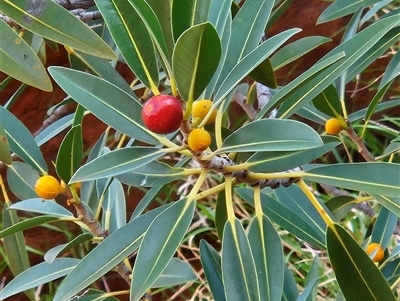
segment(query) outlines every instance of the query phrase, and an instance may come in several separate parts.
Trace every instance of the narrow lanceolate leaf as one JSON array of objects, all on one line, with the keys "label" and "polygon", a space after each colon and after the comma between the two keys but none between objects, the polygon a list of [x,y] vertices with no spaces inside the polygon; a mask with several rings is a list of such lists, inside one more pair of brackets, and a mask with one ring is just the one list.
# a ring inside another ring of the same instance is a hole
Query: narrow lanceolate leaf
[{"label": "narrow lanceolate leaf", "polygon": [[35,191],[34,186],[38,178],[40,177],[37,171],[33,169],[30,165],[22,162],[15,161],[12,165],[7,168],[7,179],[10,190],[21,200],[39,197]]},{"label": "narrow lanceolate leaf", "polygon": [[0,295],[3,300],[9,297],[19,293],[25,290],[31,289],[50,282],[66,275],[73,270],[74,267],[78,264],[79,260],[72,258],[60,258],[55,260],[52,264],[45,262],[38,264],[26,270],[20,274],[12,280],[0,291]]},{"label": "narrow lanceolate leaf", "polygon": [[[264,193],[261,193],[261,199],[263,212],[274,222],[294,235],[319,248],[325,249],[325,243],[324,238],[325,232],[321,231],[320,227],[315,227],[314,222],[309,222],[308,217],[307,220],[302,219],[304,215],[297,212],[300,205],[292,208],[281,203]],[[238,188],[234,191],[239,194],[243,199],[251,205],[254,206],[253,190],[249,188]],[[308,199],[305,200],[309,203],[306,205],[310,206]]]},{"label": "narrow lanceolate leaf", "polygon": [[317,20],[318,24],[328,22],[339,18],[353,13],[363,6],[365,7],[379,2],[378,0],[337,0],[326,8],[322,13]]},{"label": "narrow lanceolate leaf", "polygon": [[[265,41],[249,53],[238,62],[223,79],[223,81],[216,87],[219,87],[216,93],[214,100],[217,104],[222,101],[237,84],[247,75],[252,71],[268,57],[271,53],[277,49],[286,41],[295,34],[302,30],[299,29],[290,29],[272,37]],[[226,57],[226,62],[228,59]],[[231,39],[232,41],[233,35]]]},{"label": "narrow lanceolate leaf", "polygon": [[44,256],[44,260],[48,263],[51,264],[55,261],[57,256],[67,250],[69,250],[76,246],[77,246],[82,243],[86,242],[92,239],[93,237],[94,236],[90,233],[82,233],[67,243],[58,245],[58,246],[52,248],[46,252]]},{"label": "narrow lanceolate leaf", "polygon": [[[7,264],[10,269],[12,273],[15,277],[30,267],[24,236],[21,232],[18,232],[4,237],[2,241],[4,250],[7,255]],[[7,228],[11,227],[19,222],[19,219],[15,211],[9,210],[10,204],[5,203],[3,207],[2,214],[2,219],[3,227]],[[33,300],[35,294],[33,290],[30,290],[25,292],[29,298]],[[4,299],[1,290],[0,292],[1,299]]]},{"label": "narrow lanceolate leaf", "polygon": [[2,57],[2,61],[0,65],[0,70],[18,80],[22,82],[48,92],[52,91],[52,85],[50,79],[47,74],[42,63],[30,46],[4,21],[0,19],[0,30],[2,33],[2,37],[0,41],[0,56]]},{"label": "narrow lanceolate leaf", "polygon": [[255,264],[257,274],[259,290],[263,300],[268,301],[280,300],[283,291],[284,269],[284,260],[281,241],[279,235],[276,231],[273,225],[266,216],[253,218],[249,226],[248,233],[248,237]]},{"label": "narrow lanceolate leaf", "polygon": [[11,151],[9,146],[8,139],[3,127],[0,122],[0,161],[6,164],[7,165],[11,165],[12,163]]},{"label": "narrow lanceolate leaf", "polygon": [[251,0],[245,2],[235,16],[232,22],[231,33],[231,37],[229,43],[226,60],[219,79],[217,85],[220,86],[222,82],[228,74],[235,66],[240,61],[257,47],[263,34],[273,6],[274,1],[264,0]]},{"label": "narrow lanceolate leaf", "polygon": [[24,200],[11,205],[9,208],[11,210],[19,210],[23,211],[49,215],[57,217],[65,217],[70,218],[74,216],[70,211],[53,201],[45,201],[41,198],[34,198],[32,199]]},{"label": "narrow lanceolate leaf", "polygon": [[221,257],[218,253],[213,247],[203,240],[200,240],[200,256],[203,269],[208,282],[208,284],[213,295],[215,301],[226,301],[225,293],[222,278],[221,261]]},{"label": "narrow lanceolate leaf", "polygon": [[0,106],[0,122],[2,125],[7,136],[10,148],[10,149],[24,161],[31,166],[41,173],[47,172],[47,166],[42,154],[34,139],[32,135],[22,122],[15,117],[12,113]]},{"label": "narrow lanceolate leaf", "polygon": [[400,75],[400,53],[398,50],[393,56],[391,60],[387,66],[384,74],[379,85],[378,90],[382,89],[386,84],[394,79]]},{"label": "narrow lanceolate leaf", "polygon": [[291,151],[280,151],[262,152],[258,152],[251,156],[245,164],[244,164],[246,168],[254,172],[282,172],[308,163],[322,156],[333,149],[342,142],[335,136],[321,136],[322,140],[324,144],[321,146],[305,150]]},{"label": "narrow lanceolate leaf", "polygon": [[172,3],[171,15],[172,29],[173,36],[175,41],[177,41],[183,32],[195,25],[207,21],[207,16],[209,12],[210,6],[210,0],[204,0],[200,1],[196,0],[173,0]]},{"label": "narrow lanceolate leaf", "polygon": [[92,30],[84,23],[75,16],[54,1],[44,0],[37,1],[27,0],[3,0],[1,7],[2,12],[28,30],[44,37],[48,39],[71,47],[96,56],[111,59],[117,59],[116,55],[106,43]]},{"label": "narrow lanceolate leaf", "polygon": [[[304,172],[304,179],[317,182],[353,190],[362,191],[373,194],[379,194],[390,197],[399,197],[400,191],[399,164],[389,163],[367,162],[366,163],[336,164],[313,168]],[[379,173],[375,172],[379,169]]]},{"label": "narrow lanceolate leaf", "polygon": [[372,195],[380,204],[388,209],[399,217],[400,217],[400,198],[398,197],[389,197],[391,198],[381,195],[376,195],[372,194]]},{"label": "narrow lanceolate leaf", "polygon": [[[295,88],[297,90],[284,100],[284,101],[278,112],[277,117],[282,118],[288,118],[295,113],[308,102],[310,101],[321,92],[341,75],[349,69],[349,66],[353,66],[362,57],[384,37],[388,31],[400,24],[400,20],[396,16],[392,16],[380,20],[360,32],[347,41],[341,44],[326,55],[320,60],[325,60],[343,52],[345,53],[345,57],[341,60],[324,70],[319,74],[310,80],[303,83]],[[270,100],[274,103],[277,99],[273,100],[274,97]],[[283,93],[284,88],[279,92]],[[275,97],[280,93],[278,92]]]},{"label": "narrow lanceolate leaf", "polygon": [[83,156],[83,148],[82,127],[79,125],[71,128],[66,135],[63,140],[61,144],[57,155],[56,162],[56,170],[59,177],[66,183],[68,183],[72,176],[79,167]]},{"label": "narrow lanceolate leaf", "polygon": [[157,161],[153,161],[143,166],[131,171],[115,176],[117,180],[123,183],[131,186],[135,186],[152,187],[158,185],[163,185],[184,177],[185,177],[185,173],[183,168],[172,167],[166,164]]},{"label": "narrow lanceolate leaf", "polygon": [[335,221],[339,222],[356,204],[355,199],[356,201],[356,198],[352,196],[348,195],[348,196],[344,195],[342,196],[336,196],[331,198],[327,201],[325,203],[326,206],[332,214],[334,218]]},{"label": "narrow lanceolate leaf", "polygon": [[182,241],[191,222],[194,213],[195,205],[195,201],[185,198],[175,203],[155,218],[147,230],[142,240],[135,263],[132,274],[132,279],[130,291],[130,300],[134,301],[138,301],[155,282],[167,266]]},{"label": "narrow lanceolate leaf", "polygon": [[251,301],[264,300],[265,296],[261,296],[258,286],[258,278],[254,260],[247,237],[243,228],[239,221],[236,219],[226,223],[224,230],[221,255],[222,259],[222,274],[226,297],[226,301],[234,301],[238,300],[245,301]]},{"label": "narrow lanceolate leaf", "polygon": [[392,81],[390,81],[380,89],[378,91],[370,102],[366,111],[364,119],[366,122],[365,127],[366,127],[371,117],[375,112],[375,110],[378,104],[382,99],[390,85],[391,85]]},{"label": "narrow lanceolate leaf", "polygon": [[53,301],[65,301],[69,300],[75,295],[101,277],[126,258],[138,248],[144,233],[154,218],[170,205],[166,205],[155,209],[137,218],[113,233],[81,260],[74,270],[70,273],[59,287]]},{"label": "narrow lanceolate leaf", "polygon": [[49,69],[50,74],[65,92],[70,95],[73,99],[95,115],[104,122],[114,128],[131,137],[152,144],[158,143],[153,134],[144,127],[141,118],[142,105],[136,99],[111,83],[102,79],[87,73],[66,68],[52,66]]},{"label": "narrow lanceolate leaf", "polygon": [[341,112],[341,104],[339,98],[338,92],[333,84],[331,84],[323,91],[312,100],[313,104],[314,104],[315,108],[329,116],[333,116],[334,117],[338,115],[342,115]]},{"label": "narrow lanceolate leaf", "polygon": [[319,135],[309,126],[297,121],[289,120],[262,119],[262,120],[254,121],[242,127],[226,138],[218,152],[218,153],[233,152],[264,151],[290,151],[318,147],[322,145],[322,141]]},{"label": "narrow lanceolate leaf", "polygon": [[221,55],[221,43],[217,32],[211,23],[207,22],[193,26],[182,34],[177,41],[173,53],[173,69],[180,95],[185,100],[190,102],[198,98],[210,81],[218,66]]},{"label": "narrow lanceolate leaf", "polygon": [[164,154],[163,150],[153,147],[127,147],[125,148],[119,149],[106,153],[101,156],[96,158],[78,169],[69,182],[87,181],[104,178],[124,173],[131,170],[138,168],[156,159]]},{"label": "narrow lanceolate leaf", "polygon": [[292,62],[298,58],[302,57],[305,54],[314,49],[322,44],[329,42],[331,39],[321,36],[311,36],[309,37],[305,37],[295,41],[283,47],[274,54],[271,58],[271,63],[275,71]]},{"label": "narrow lanceolate leaf", "polygon": [[23,231],[27,229],[53,221],[58,219],[58,217],[50,216],[38,216],[30,218],[29,218],[22,221],[18,222],[11,226],[3,229],[0,233],[0,238],[2,238],[8,235]]},{"label": "narrow lanceolate leaf", "polygon": [[153,43],[145,24],[136,11],[128,1],[122,1],[112,0],[102,1],[96,0],[95,2],[104,19],[113,38],[126,62],[135,74],[146,87],[151,88],[157,87],[159,82],[157,62]]},{"label": "narrow lanceolate leaf", "polygon": [[378,301],[382,300],[389,301],[395,301],[396,299],[389,286],[379,269],[349,233],[338,224],[335,224],[327,229],[326,240],[329,258],[331,262],[332,268],[335,273],[338,282],[343,294],[347,301],[373,300]]},{"label": "narrow lanceolate leaf", "polygon": [[291,272],[287,266],[285,264],[284,281],[284,286],[282,298],[281,300],[284,301],[295,301],[298,297],[299,293],[298,292],[297,285]]},{"label": "narrow lanceolate leaf", "polygon": [[380,244],[385,250],[391,239],[397,224],[398,216],[384,207],[381,207],[377,218],[374,224],[371,236],[371,242],[375,242]]},{"label": "narrow lanceolate leaf", "polygon": [[189,282],[197,280],[197,277],[189,263],[176,258],[172,258],[165,269],[156,281],[152,286],[152,288],[168,287]]}]

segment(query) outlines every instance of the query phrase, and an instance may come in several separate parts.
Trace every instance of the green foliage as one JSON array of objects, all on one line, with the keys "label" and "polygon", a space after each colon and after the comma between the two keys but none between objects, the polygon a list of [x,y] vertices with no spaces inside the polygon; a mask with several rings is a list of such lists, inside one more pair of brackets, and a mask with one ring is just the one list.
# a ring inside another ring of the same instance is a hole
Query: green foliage
[{"label": "green foliage", "polygon": [[[383,115],[386,109],[399,109],[399,97],[387,93],[398,92],[399,58],[397,42],[399,35],[398,7],[391,1],[334,1],[320,16],[318,22],[323,23],[352,14],[340,43],[299,76],[283,86],[274,72],[302,58],[322,44],[329,45],[330,37],[308,36],[296,39],[299,28],[291,28],[269,37],[265,33],[293,1],[157,0],[98,0],[93,7],[103,18],[91,20],[88,26],[54,1],[5,1],[0,6],[1,12],[25,29],[0,19],[2,63],[0,67],[9,77],[0,84],[1,91],[15,78],[23,83],[0,110],[0,159],[7,170],[5,178],[0,177],[2,201],[0,254],[5,257],[5,265],[14,275],[0,291],[0,300],[23,292],[33,300],[36,286],[48,285],[50,294],[39,296],[57,301],[78,300],[115,300],[121,293],[136,301],[159,293],[168,298],[185,286],[185,297],[223,301],[247,300],[252,301],[307,300],[395,300],[398,296],[400,244],[392,234],[397,231],[400,208],[399,135],[400,120],[397,116]],[[77,105],[75,112],[55,120],[34,137],[29,130],[10,110],[28,85],[47,91],[53,88],[45,66],[47,52],[62,46],[66,48],[70,65],[50,65],[47,70],[54,81],[69,96],[49,110],[50,116],[64,105]],[[185,111],[180,131],[166,135],[159,135],[148,130],[141,119],[142,102],[160,92],[178,97]],[[34,187],[37,179],[51,171],[40,147],[65,130],[64,137],[53,160],[56,174],[67,186],[54,201],[38,198]],[[34,250],[24,238],[24,230],[44,227],[66,233],[67,241],[56,245],[46,242],[47,250]],[[210,148],[198,153],[191,151],[185,141],[194,128],[205,128],[212,136]],[[93,146],[85,143],[86,115],[93,115],[108,126]],[[346,91],[356,84],[375,90],[361,109],[354,112]],[[212,109],[204,119],[210,118],[214,108],[217,112],[213,125],[191,116],[192,102],[204,98],[212,100]],[[116,276],[129,285],[129,290],[105,292],[86,288]],[[383,56],[391,57],[379,78],[367,83],[358,81],[371,65]],[[386,252],[383,260],[375,265],[364,250],[370,242],[378,242]],[[322,127],[331,116],[343,120],[343,130],[336,137],[326,135]],[[117,57],[133,72],[135,79],[130,84],[116,71]],[[129,196],[145,192],[128,217]],[[40,253],[45,261],[33,266],[29,265],[30,252]],[[234,103],[244,109],[239,117]]]}]

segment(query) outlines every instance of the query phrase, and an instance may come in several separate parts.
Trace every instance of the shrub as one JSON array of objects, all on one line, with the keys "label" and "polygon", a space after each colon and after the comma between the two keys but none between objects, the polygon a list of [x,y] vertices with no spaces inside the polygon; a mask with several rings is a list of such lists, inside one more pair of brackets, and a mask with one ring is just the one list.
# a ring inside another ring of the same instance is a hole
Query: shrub
[{"label": "shrub", "polygon": [[[319,22],[326,22],[351,14],[340,44],[324,56],[309,69],[285,85],[279,86],[274,72],[329,40],[324,37],[313,36],[286,43],[301,30],[295,27],[267,38],[265,32],[292,1],[247,0],[238,7],[238,1],[211,0],[205,1],[95,0],[94,12],[87,11],[79,18],[93,17],[89,27],[54,1],[3,1],[1,10],[9,24],[1,20],[3,62],[0,70],[24,83],[46,91],[52,91],[52,82],[42,62],[47,47],[66,47],[70,60],[70,67],[48,66],[50,77],[69,95],[61,104],[77,103],[75,112],[54,122],[34,138],[27,128],[9,110],[15,98],[1,108],[1,160],[7,167],[6,179],[0,178],[4,200],[2,218],[2,253],[15,277],[0,292],[2,300],[23,291],[30,298],[35,299],[34,288],[50,282],[50,299],[58,301],[85,296],[85,300],[115,300],[118,295],[129,295],[129,300],[149,299],[158,292],[182,284],[193,298],[208,298],[214,300],[315,300],[317,293],[325,300],[396,300],[398,280],[399,244],[393,237],[399,213],[399,154],[398,117],[383,116],[383,122],[372,119],[373,114],[399,107],[399,98],[388,99],[384,96],[399,74],[397,45],[399,20],[394,6],[386,1],[368,1],[365,8],[362,1],[346,7],[346,1],[336,0],[320,15]],[[60,222],[76,223],[80,230],[65,244],[54,246],[45,253],[43,262],[30,267],[27,246],[21,231],[38,226],[63,228]],[[161,92],[184,105],[183,119],[179,127],[150,131],[142,121],[142,109],[145,100]],[[39,177],[50,172],[39,147],[65,129],[69,129],[59,147],[54,165],[57,177],[66,183],[65,196],[45,201],[35,192],[34,184]],[[383,54],[392,57],[381,77],[370,84],[376,92],[363,109],[351,113],[345,91],[347,86]],[[83,149],[83,119],[91,113],[109,127],[89,150]],[[113,269],[129,286],[129,290],[107,292],[88,288]],[[127,220],[126,213],[128,192],[125,187],[141,188],[146,193]],[[118,59],[117,52],[136,76],[129,86],[113,67]],[[371,241],[377,242],[387,252],[378,264],[373,263],[364,249]],[[325,122],[332,118],[343,121],[343,129],[337,137],[323,134]],[[367,217],[359,218],[359,225],[349,217],[355,209],[357,213],[379,210],[373,223],[366,229]],[[205,112],[192,117],[192,106],[204,98],[212,102]],[[295,279],[289,264],[307,262],[303,272],[308,276]],[[190,246],[202,268],[185,258],[181,251]],[[247,112],[239,120],[231,116],[235,101]],[[161,198],[164,202],[152,210],[149,204]],[[19,200],[12,203],[6,185]],[[381,139],[374,138],[374,131],[380,132]],[[335,282],[327,288],[318,285]],[[288,244],[296,255],[290,256]],[[302,287],[300,297],[296,283]],[[270,94],[267,100],[261,90]],[[327,276],[319,276],[322,269]]]}]

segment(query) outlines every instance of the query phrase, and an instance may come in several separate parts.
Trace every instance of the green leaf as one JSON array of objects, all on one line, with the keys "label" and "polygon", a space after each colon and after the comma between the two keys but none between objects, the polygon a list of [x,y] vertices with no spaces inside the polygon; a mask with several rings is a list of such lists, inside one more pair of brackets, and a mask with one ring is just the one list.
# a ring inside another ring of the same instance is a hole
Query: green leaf
[{"label": "green leaf", "polygon": [[386,300],[384,301],[396,300],[388,284],[378,268],[349,233],[338,224],[335,224],[327,229],[326,240],[329,258],[331,262],[332,268],[335,274],[340,287],[347,301],[374,300]]},{"label": "green leaf", "polygon": [[331,84],[322,92],[315,97],[312,101],[316,109],[328,115],[329,116],[335,117],[338,115],[342,115],[342,111],[341,104],[339,98],[338,92],[335,87],[335,86]]},{"label": "green leaf", "polygon": [[365,122],[364,131],[366,127],[378,104],[382,99],[392,82],[389,82],[376,92],[373,98],[368,105],[367,109],[365,113],[365,117],[364,118]]},{"label": "green leaf", "polygon": [[[22,273],[30,267],[29,259],[27,253],[25,240],[23,234],[20,232],[18,232],[7,236],[2,239],[2,242],[4,250],[7,255],[7,264],[12,273],[15,277]],[[11,207],[9,203],[5,203],[3,207],[2,214],[2,224],[5,229],[11,227],[19,222],[19,219],[15,211],[7,210]],[[29,290],[25,292],[29,299],[34,300],[35,296],[35,292],[33,290]],[[3,291],[0,291],[0,295],[3,300]]]},{"label": "green leaf", "polygon": [[372,64],[373,62],[377,60],[389,50],[392,47],[398,42],[400,34],[400,29],[397,27],[390,30],[374,45],[363,55],[354,63],[350,66],[347,72],[346,77],[346,83],[352,80],[366,68]]},{"label": "green leaf", "polygon": [[118,1],[114,0],[106,1],[95,0],[97,8],[101,13],[109,30],[125,61],[135,74],[146,87],[151,89],[158,86],[159,80],[159,76],[157,62],[153,42],[147,29],[141,17],[128,1]]},{"label": "green leaf", "polygon": [[78,259],[70,258],[60,258],[55,260],[52,264],[45,262],[38,264],[24,271],[12,280],[0,291],[0,295],[3,300],[7,298],[17,294],[25,290],[31,289],[50,282],[66,275],[76,266],[79,261]]},{"label": "green leaf", "polygon": [[294,278],[289,269],[285,264],[284,281],[284,285],[283,292],[282,301],[296,301],[299,295],[296,282],[295,282]]},{"label": "green leaf", "polygon": [[[264,0],[252,0],[244,2],[237,14],[233,17],[231,28],[231,37],[228,47],[226,60],[221,73],[220,77],[216,86],[219,87],[235,66],[248,55],[256,49],[261,39],[274,3],[274,1]],[[257,65],[263,61],[268,55],[261,59]]]},{"label": "green leaf", "polygon": [[223,235],[223,230],[227,220],[227,214],[226,201],[225,192],[224,190],[219,193],[218,193],[215,212],[215,224],[219,239],[222,241]]},{"label": "green leaf", "polygon": [[335,164],[313,168],[304,172],[303,178],[307,180],[358,191],[362,191],[373,194],[381,194],[387,196],[399,197],[400,192],[399,165],[394,163],[372,162],[366,162],[364,163],[351,163]]},{"label": "green leaf", "polygon": [[114,150],[94,159],[88,163],[79,168],[70,180],[71,183],[76,182],[87,181],[104,178],[124,173],[126,172],[145,165],[161,156],[165,154],[163,151],[155,147],[126,147],[124,148]]},{"label": "green leaf", "polygon": [[24,200],[11,205],[9,208],[11,210],[19,210],[37,213],[41,214],[50,215],[56,217],[61,217],[61,218],[65,217],[69,218],[74,217],[72,213],[54,201],[49,200],[45,201],[41,198],[34,198],[32,199]]},{"label": "green leaf", "polygon": [[[308,226],[309,232],[312,233],[314,232],[322,238],[324,236],[325,232],[326,225],[324,221],[321,217],[319,213],[315,208],[310,202],[307,196],[303,193],[299,187],[295,185],[292,185],[288,187],[282,187],[274,190],[277,199],[281,204],[289,209],[296,214],[298,218],[305,222]],[[330,213],[321,201],[321,205],[326,208],[324,208],[328,215],[330,215]],[[303,228],[306,230],[306,227]]]},{"label": "green leaf", "polygon": [[53,301],[65,301],[69,300],[75,295],[101,277],[126,258],[138,248],[144,233],[157,215],[171,205],[166,205],[150,211],[127,224],[113,233],[109,236],[87,255],[82,259],[76,267],[65,279],[59,287],[54,297]]},{"label": "green leaf", "polygon": [[387,66],[384,74],[379,85],[378,90],[382,89],[387,83],[392,81],[394,79],[399,76],[400,72],[400,53],[398,50],[393,56],[391,60]]},{"label": "green leaf", "polygon": [[[277,116],[280,118],[287,118],[289,117],[324,90],[328,86],[333,82],[370,49],[374,45],[391,29],[397,25],[399,20],[393,16],[377,21],[372,25],[363,30],[347,41],[335,48],[322,58],[320,62],[297,78],[273,96],[268,104],[258,115],[258,117],[265,113],[269,108],[274,107],[279,103],[283,103],[278,112]],[[304,81],[303,76],[309,73],[314,73],[313,69],[320,65],[321,62],[332,59],[337,56],[341,56],[344,51],[345,57],[331,66],[311,77],[311,79]],[[293,86],[291,85],[295,83],[299,83]],[[286,99],[281,99],[284,95]]]},{"label": "green leaf", "polygon": [[2,13],[6,15],[25,28],[32,32],[42,36],[48,39],[71,47],[84,52],[92,54],[96,56],[111,59],[117,59],[116,55],[106,43],[91,29],[74,15],[60,5],[53,1],[45,0],[34,1],[30,0],[4,0],[1,7]]},{"label": "green leaf", "polygon": [[11,113],[7,110],[0,106],[0,114],[1,118],[0,121],[8,138],[10,149],[24,161],[43,174],[47,172],[47,166],[42,154],[34,139],[32,135],[22,122],[18,119]]},{"label": "green leaf", "polygon": [[229,221],[225,224],[222,245],[221,258],[222,256],[222,273],[225,292],[227,301],[241,300],[244,301],[251,301],[262,300],[258,286],[258,279],[254,260],[246,234],[238,219],[234,219],[233,221]]},{"label": "green leaf", "polygon": [[225,139],[220,149],[217,150],[218,153],[255,151],[288,151],[311,148],[317,147],[322,145],[322,141],[320,137],[312,128],[305,124],[297,121],[291,120],[262,119],[262,120],[254,121],[240,128]]},{"label": "green leaf", "polygon": [[[234,66],[230,70],[222,80],[221,84],[217,84],[218,89],[215,94],[215,101],[218,105],[240,81],[260,64],[272,53],[282,45],[286,41],[295,34],[302,30],[297,28],[285,31],[270,38],[265,41],[249,53],[244,57]],[[221,72],[220,78],[223,76]],[[228,56],[226,60],[229,60]]]},{"label": "green leaf", "polygon": [[200,242],[200,257],[203,269],[208,282],[208,284],[213,295],[215,301],[226,301],[225,293],[222,278],[221,261],[221,257],[218,253],[212,246],[202,239]]},{"label": "green leaf", "polygon": [[305,54],[309,52],[319,46],[332,40],[326,37],[320,36],[308,36],[310,37],[305,37],[286,45],[277,51],[271,58],[271,62],[274,71],[275,71],[303,56]]},{"label": "green leaf", "polygon": [[152,288],[167,287],[194,281],[197,280],[197,277],[189,263],[176,258],[172,258],[168,264],[165,269],[156,281],[152,286]]},{"label": "green leaf", "polygon": [[192,27],[187,30],[179,37],[174,48],[172,64],[175,77],[180,94],[183,99],[190,102],[198,98],[210,81],[217,68],[221,55],[221,43],[217,32],[211,23],[207,22]]},{"label": "green leaf", "polygon": [[379,0],[336,0],[322,12],[317,21],[317,24],[325,23],[353,13],[363,6],[365,7],[379,2]]},{"label": "green leaf", "polygon": [[9,187],[12,192],[16,196],[21,200],[38,197],[34,189],[34,186],[38,178],[40,177],[37,171],[32,168],[32,167],[25,163],[16,161],[12,163],[12,165],[7,168],[7,179]]},{"label": "green leaf", "polygon": [[90,233],[82,233],[67,243],[56,246],[47,251],[44,256],[44,260],[49,264],[51,264],[59,259],[55,258],[60,254],[77,246],[92,239],[93,235]]},{"label": "green leaf", "polygon": [[152,187],[153,186],[163,185],[171,182],[185,177],[184,169],[182,168],[172,167],[164,163],[156,161],[152,161],[147,164],[132,171],[130,171],[114,176],[117,180],[125,184],[132,186]]},{"label": "green leaf", "polygon": [[130,218],[130,222],[131,221],[141,215],[143,212],[148,206],[156,197],[159,194],[163,187],[162,185],[158,185],[153,187],[146,192],[146,193],[137,205],[134,210]]},{"label": "green leaf", "polygon": [[380,204],[388,209],[395,214],[400,217],[400,198],[398,197],[392,197],[390,198],[386,196],[380,195],[371,194],[371,196],[375,198]]},{"label": "green leaf", "polygon": [[330,118],[330,116],[323,113],[315,108],[311,101],[295,113],[299,116],[307,119],[321,125],[325,125],[326,121],[326,120]]},{"label": "green leaf", "polygon": [[355,199],[356,201],[355,197],[349,196],[343,195],[345,196],[338,196],[330,198],[329,200],[325,202],[326,207],[328,208],[337,222],[341,220],[356,204]]},{"label": "green leaf", "polygon": [[155,134],[146,129],[142,122],[141,117],[142,106],[136,99],[119,88],[104,80],[84,72],[69,69],[60,67],[53,66],[49,68],[49,72],[62,89],[76,101],[104,122],[119,131],[131,137],[150,144],[156,144],[158,140],[155,138]]},{"label": "green leaf", "polygon": [[33,217],[26,219],[16,223],[9,227],[5,228],[1,231],[0,232],[0,238],[2,238],[8,235],[16,233],[31,228],[60,219],[58,217],[50,216],[44,215],[46,216],[41,216]]},{"label": "green leaf", "polygon": [[318,279],[315,279],[306,285],[300,295],[296,300],[296,301],[300,301],[315,300],[315,297],[313,300],[312,297],[314,296],[312,296],[314,292],[317,287]]},{"label": "green leaf", "polygon": [[305,150],[291,151],[281,151],[261,152],[257,152],[248,159],[244,165],[248,169],[254,172],[282,172],[308,163],[322,156],[333,149],[342,142],[335,136],[321,136],[324,145]]},{"label": "green leaf", "polygon": [[260,294],[265,301],[271,301],[278,300],[281,298],[283,290],[284,270],[284,260],[281,241],[279,236],[270,220],[265,216],[259,217],[255,216],[251,221],[248,230],[248,238],[256,269]]},{"label": "green leaf", "polygon": [[39,147],[54,137],[65,129],[71,126],[72,122],[74,118],[74,114],[70,114],[59,119],[44,129],[34,138],[36,142]]},{"label": "green leaf", "polygon": [[65,136],[59,148],[56,160],[56,171],[59,177],[66,183],[68,183],[72,176],[80,166],[83,155],[83,149],[82,126],[78,125],[71,128]]},{"label": "green leaf", "polygon": [[207,16],[209,12],[210,6],[210,0],[205,0],[201,1],[195,0],[173,0],[172,3],[171,15],[172,29],[174,40],[177,41],[182,34],[188,29],[196,25],[207,21]]},{"label": "green leaf", "polygon": [[114,179],[108,187],[106,193],[104,194],[103,207],[103,220],[102,224],[105,230],[106,230],[110,233],[114,232],[126,224],[126,202],[123,188],[120,182]]},{"label": "green leaf", "polygon": [[276,79],[272,65],[270,60],[267,58],[262,62],[253,70],[249,73],[249,75],[253,80],[266,86],[273,89],[277,88],[277,84]]},{"label": "green leaf", "polygon": [[180,244],[192,220],[195,206],[195,202],[185,198],[175,203],[155,218],[145,233],[138,252],[132,274],[132,279],[130,291],[130,296],[131,300],[136,301],[140,299],[143,295],[155,282],[164,270],[170,261],[176,250]]},{"label": "green leaf", "polygon": [[2,33],[2,38],[0,42],[0,54],[2,58],[2,62],[0,65],[0,70],[18,80],[22,82],[48,92],[52,91],[52,85],[50,79],[47,74],[42,63],[30,46],[4,21],[0,19],[0,30]]},{"label": "green leaf", "polygon": [[[378,104],[375,109],[374,112],[374,113],[378,113],[391,108],[394,108],[400,105],[400,98],[397,99],[384,101],[384,102]],[[363,119],[366,113],[367,109],[368,108],[363,108],[365,109],[362,109],[349,115],[348,118],[349,121],[352,122]]]},{"label": "green leaf", "polygon": [[104,79],[125,91],[127,93],[134,97],[136,96],[132,92],[132,90],[129,85],[121,75],[121,74],[117,72],[115,68],[113,68],[109,61],[105,59],[100,58],[78,51],[76,51],[72,54],[80,60],[98,76]]},{"label": "green leaf", "polygon": [[377,218],[374,225],[371,236],[371,242],[375,242],[380,244],[385,250],[391,239],[397,224],[398,216],[384,207],[381,207]]},{"label": "green leaf", "polygon": [[[292,208],[285,205],[262,192],[261,195],[262,208],[264,213],[274,222],[294,235],[319,248],[325,249],[325,244],[324,237],[325,231],[321,231],[317,228],[315,226],[314,222],[310,223],[308,220],[304,220],[298,213],[299,204]],[[254,207],[253,190],[249,188],[238,188],[234,190],[240,197]],[[307,198],[308,208],[310,205]],[[296,207],[296,211],[292,209]],[[305,197],[301,198],[305,200]],[[306,204],[303,201],[302,204]]]},{"label": "green leaf", "polygon": [[10,147],[9,145],[7,136],[2,125],[0,123],[0,161],[7,165],[11,165],[13,161],[12,160]]},{"label": "green leaf", "polygon": [[[165,41],[168,52],[169,61],[171,59],[174,45],[174,40],[172,36],[171,12],[171,1],[148,0],[146,0],[147,4],[151,7],[158,19]],[[152,26],[156,26],[153,23]]]}]

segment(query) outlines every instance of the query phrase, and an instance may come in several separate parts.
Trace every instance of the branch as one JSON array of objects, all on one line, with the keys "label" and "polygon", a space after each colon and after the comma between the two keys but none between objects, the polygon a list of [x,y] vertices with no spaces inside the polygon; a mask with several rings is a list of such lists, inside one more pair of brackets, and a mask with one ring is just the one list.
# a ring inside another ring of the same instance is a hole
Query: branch
[{"label": "branch", "polygon": [[372,162],[376,161],[375,159],[366,147],[364,143],[362,138],[357,135],[351,126],[350,122],[347,119],[346,123],[348,127],[346,130],[347,133],[350,139],[357,145],[358,151],[363,157],[367,162]]},{"label": "branch", "polygon": [[92,0],[55,0],[55,2],[67,9],[69,10],[81,8],[79,9],[85,9],[95,5],[95,2]]}]

